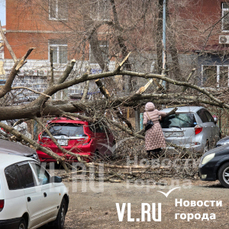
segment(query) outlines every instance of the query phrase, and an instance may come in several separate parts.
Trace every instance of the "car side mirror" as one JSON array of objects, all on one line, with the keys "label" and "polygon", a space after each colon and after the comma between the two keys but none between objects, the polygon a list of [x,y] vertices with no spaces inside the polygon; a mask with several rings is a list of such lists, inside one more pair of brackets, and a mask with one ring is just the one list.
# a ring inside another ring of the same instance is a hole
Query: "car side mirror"
[{"label": "car side mirror", "polygon": [[216,124],[218,120],[218,118],[216,117],[214,117],[214,123]]},{"label": "car side mirror", "polygon": [[51,176],[51,181],[54,183],[61,183],[62,182],[62,178],[58,176],[53,176],[52,178]]}]

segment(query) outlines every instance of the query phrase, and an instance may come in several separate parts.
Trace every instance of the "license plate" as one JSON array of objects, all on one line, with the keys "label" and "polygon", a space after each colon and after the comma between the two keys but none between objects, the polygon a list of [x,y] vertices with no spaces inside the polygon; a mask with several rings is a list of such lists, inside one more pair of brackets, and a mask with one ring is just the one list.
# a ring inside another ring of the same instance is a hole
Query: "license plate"
[{"label": "license plate", "polygon": [[184,136],[183,132],[165,132],[164,135],[166,137],[183,137]]},{"label": "license plate", "polygon": [[68,140],[64,139],[58,139],[57,141],[59,145],[63,146],[67,146],[68,144]]}]

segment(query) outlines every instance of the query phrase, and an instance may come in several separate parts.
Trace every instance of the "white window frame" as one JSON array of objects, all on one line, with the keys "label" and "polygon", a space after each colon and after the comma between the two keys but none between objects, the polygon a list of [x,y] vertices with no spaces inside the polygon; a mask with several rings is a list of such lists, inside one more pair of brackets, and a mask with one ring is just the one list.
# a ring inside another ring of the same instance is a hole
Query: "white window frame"
[{"label": "white window frame", "polygon": [[[60,7],[59,6],[59,2],[64,1],[62,0],[49,0],[49,20],[66,20],[68,19],[68,15],[67,12],[65,16],[67,17],[61,18],[59,16],[59,11]],[[51,5],[50,1],[55,1],[55,10],[56,8],[55,13],[56,11],[55,15],[56,13],[55,17],[52,17],[51,14]],[[66,5],[66,11],[68,12],[67,6],[67,2]]]},{"label": "white window frame", "polygon": [[[53,64],[66,64],[68,60],[68,56],[67,57],[67,61],[63,63],[60,63],[59,59],[60,61],[60,47],[69,47],[67,46],[69,45],[60,43],[56,42],[58,43],[52,44],[49,43],[48,47],[48,51],[50,54],[51,47],[57,47],[57,62],[53,62]],[[47,56],[49,56],[48,59],[50,62],[50,55]],[[66,54],[68,55],[68,53]]]},{"label": "white window frame", "polygon": [[228,80],[227,87],[229,87],[229,65],[201,65],[201,84],[202,86],[204,82],[203,81],[204,76],[203,75],[204,71],[204,67],[212,67],[210,66],[216,67],[216,85],[219,89],[220,85],[219,86],[220,81],[220,67],[227,67],[228,69]]},{"label": "white window frame", "polygon": [[[91,6],[90,13],[91,18],[96,21],[110,21],[110,12],[108,12],[112,9],[109,9],[110,3],[110,1],[108,0],[94,0],[92,1],[96,1],[97,7],[96,5],[97,9],[96,15],[92,13],[92,7],[94,6]],[[101,8],[101,2],[102,2],[106,1],[108,3],[106,4],[103,3],[102,5],[104,5],[107,7],[102,11]],[[103,14],[104,15],[101,15],[101,11]],[[107,16],[107,18],[104,17]]]},{"label": "white window frame", "polygon": [[[225,18],[224,20],[224,14],[229,13],[229,8],[224,8],[224,4],[228,4],[229,6],[229,3],[223,2],[222,5],[222,22],[221,26],[222,32],[229,32],[229,29],[227,30],[224,29],[224,22]],[[229,15],[226,16],[229,17]],[[229,25],[229,22],[228,23]]]}]

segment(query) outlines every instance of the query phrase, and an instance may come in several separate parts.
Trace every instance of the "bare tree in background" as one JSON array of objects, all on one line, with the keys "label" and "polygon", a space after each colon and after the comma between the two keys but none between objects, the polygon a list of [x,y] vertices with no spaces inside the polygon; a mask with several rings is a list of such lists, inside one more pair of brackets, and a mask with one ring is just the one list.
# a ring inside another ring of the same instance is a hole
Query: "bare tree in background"
[{"label": "bare tree in background", "polygon": [[[73,60],[68,62],[63,72],[57,77],[54,70],[54,84],[49,86],[43,93],[32,91],[39,95],[34,101],[16,105],[13,100],[18,94],[19,89],[32,90],[31,88],[14,88],[13,84],[28,58],[35,50],[31,49],[21,58],[15,55],[13,59],[15,63],[7,77],[6,85],[0,88],[0,120],[9,120],[13,119],[32,120],[42,117],[49,117],[62,116],[78,118],[95,122],[103,122],[129,135],[144,140],[142,133],[136,132],[119,109],[128,107],[133,108],[140,107],[148,101],[152,101],[156,104],[174,106],[181,104],[190,104],[197,105],[204,104],[210,105],[228,110],[229,106],[227,102],[228,89],[221,91],[210,88],[203,88],[197,82],[198,77],[192,65],[187,67],[187,63],[180,63],[178,50],[183,50],[185,54],[202,47],[206,47],[211,36],[209,28],[214,28],[214,20],[204,25],[200,18],[192,18],[187,22],[182,19],[189,13],[190,8],[194,1],[167,1],[167,35],[168,47],[166,51],[167,57],[167,77],[162,72],[162,53],[163,49],[162,42],[162,0],[154,1],[149,0],[141,1],[137,0],[83,1],[76,1],[68,0],[62,4],[68,4],[68,20],[61,20],[61,24],[55,28],[56,32],[69,31],[58,35],[61,38],[67,40],[71,47],[68,51],[68,57]],[[82,100],[73,101],[69,100],[61,101],[56,101],[52,99],[55,94],[75,85],[87,85]],[[47,12],[47,1],[34,1],[20,1],[19,9],[34,10],[33,3],[43,10]],[[0,127],[15,135],[18,140],[23,140],[38,149],[42,147],[31,139],[25,137],[10,127],[0,123]],[[88,100],[86,96],[87,92],[92,90],[92,84],[96,91],[100,90],[100,95]],[[168,92],[160,91],[160,80],[164,81],[173,86]],[[119,90],[114,78],[118,76],[123,79],[125,90]],[[93,64],[98,64],[102,72],[93,73],[89,70]],[[39,20],[33,25],[39,27],[39,23],[50,23],[40,15]],[[24,14],[19,14],[18,23],[23,23]],[[53,155],[51,151],[46,151],[58,160],[63,162],[62,158]],[[110,62],[116,62],[115,68]],[[11,53],[13,54],[15,47],[12,47]],[[34,40],[35,45],[40,46]],[[213,81],[208,85],[214,85]],[[87,86],[90,81],[90,87]],[[58,13],[66,13],[62,11]],[[109,51],[105,48],[109,47]]]}]

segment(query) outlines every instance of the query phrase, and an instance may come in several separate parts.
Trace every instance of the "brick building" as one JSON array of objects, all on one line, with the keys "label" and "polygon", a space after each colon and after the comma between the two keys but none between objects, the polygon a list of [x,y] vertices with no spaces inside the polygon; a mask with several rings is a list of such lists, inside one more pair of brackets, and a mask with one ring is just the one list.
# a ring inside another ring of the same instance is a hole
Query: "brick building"
[{"label": "brick building", "polygon": [[[82,58],[82,51],[73,49],[75,39],[78,39],[74,35],[76,30],[70,28],[74,26],[74,19],[75,15],[69,4],[56,0],[45,1],[41,0],[25,2],[10,0],[6,0],[6,37],[14,52],[17,58],[22,57],[31,46],[35,48],[28,58],[28,62],[21,70],[19,75],[15,80],[15,86],[22,86],[31,87],[36,90],[43,92],[47,87],[50,75],[50,50],[53,49],[54,76],[56,79],[61,76],[68,62],[72,59],[76,59],[75,69],[72,74],[76,76],[87,70],[89,65],[93,72],[100,71],[100,67],[95,61],[93,56],[90,52],[88,43],[86,43],[84,52],[86,55]],[[68,94],[80,94],[83,88],[82,85],[76,85],[60,93],[57,98],[62,99]],[[7,75],[14,64],[9,51],[6,48],[4,52],[5,60],[4,67]],[[107,44],[102,39],[100,47],[106,54]],[[30,93],[30,98],[34,99],[38,95]],[[110,61],[109,66],[111,70],[113,68],[114,62]]]},{"label": "brick building", "polygon": [[[12,0],[6,0],[6,37],[18,59],[23,56],[30,46],[36,48],[29,57],[28,62],[21,70],[21,72],[15,82],[17,86],[27,86],[39,91],[45,91],[50,74],[50,49],[53,49],[54,55],[54,74],[57,79],[65,68],[68,61],[74,58],[77,60],[73,74],[74,77],[85,71],[89,65],[93,72],[101,71],[97,60],[91,51],[91,47],[88,41],[81,38],[88,35],[90,23],[88,14],[93,21],[100,22],[108,22],[112,20],[109,1],[101,0],[91,2],[85,0],[85,5],[79,1],[41,0],[33,0],[24,2]],[[170,14],[170,19],[177,28],[175,30],[176,44],[179,54],[179,61],[183,75],[187,75],[193,67],[197,68],[195,81],[200,85],[205,86],[214,85],[217,87],[223,87],[228,86],[228,70],[229,62],[228,57],[229,35],[228,17],[229,7],[227,3],[220,0],[193,0],[189,1],[177,1],[168,6]],[[141,46],[142,42],[148,36],[139,29],[139,33],[132,33],[132,39],[136,42],[128,49],[133,50],[139,48],[135,46],[144,47],[144,56],[137,53],[133,54],[131,60],[135,70],[149,71],[153,71],[156,60],[155,40],[151,39],[147,40],[147,47]],[[110,59],[107,61],[110,70],[114,69],[115,63],[113,55],[110,50],[115,50],[115,44],[110,37],[109,29],[105,26],[101,26],[97,32],[99,39],[99,46],[102,51],[104,59]],[[5,61],[4,66],[6,74],[8,74],[13,64],[10,54],[6,48],[4,54]],[[78,85],[69,88],[67,94],[78,94],[82,92],[82,85]],[[172,66],[173,60],[168,49],[168,65]],[[61,93],[59,98],[63,97],[65,93]],[[168,36],[167,42],[172,43]],[[84,17],[84,20],[80,20],[79,17]],[[152,27],[149,21],[147,26]],[[76,44],[81,43],[81,46],[76,46]],[[153,14],[153,9],[152,11],[147,14]],[[83,12],[89,13],[80,15]]]}]

